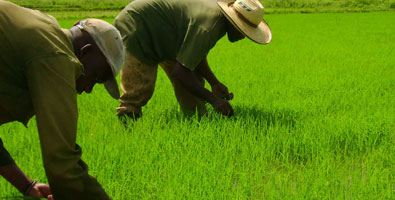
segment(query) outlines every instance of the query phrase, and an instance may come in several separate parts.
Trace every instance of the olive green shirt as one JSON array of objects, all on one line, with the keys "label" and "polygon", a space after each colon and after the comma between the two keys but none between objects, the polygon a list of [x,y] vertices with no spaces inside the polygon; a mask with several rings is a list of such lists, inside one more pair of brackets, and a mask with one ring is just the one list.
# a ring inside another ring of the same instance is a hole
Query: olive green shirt
[{"label": "olive green shirt", "polygon": [[135,0],[123,9],[123,10],[115,19],[114,24],[120,32],[123,38],[127,50],[140,60],[148,64],[155,64],[164,61],[170,60],[179,62],[191,70],[195,69],[200,62],[208,53],[211,48],[215,46],[216,42],[226,34],[226,19],[221,13],[220,9],[215,0]]},{"label": "olive green shirt", "polygon": [[[34,10],[21,7],[5,1],[0,1],[0,113],[2,121],[0,124],[12,121],[19,121],[26,124],[32,115],[36,116],[44,166],[53,195],[56,200],[85,199],[108,199],[107,195],[95,179],[89,176],[87,167],[81,159],[81,150],[76,143],[77,120],[78,116],[77,105],[76,79],[81,76],[84,68],[74,54],[71,34],[69,30],[62,29],[54,18]],[[1,147],[0,159],[12,161]],[[2,165],[8,162],[0,162]]]}]

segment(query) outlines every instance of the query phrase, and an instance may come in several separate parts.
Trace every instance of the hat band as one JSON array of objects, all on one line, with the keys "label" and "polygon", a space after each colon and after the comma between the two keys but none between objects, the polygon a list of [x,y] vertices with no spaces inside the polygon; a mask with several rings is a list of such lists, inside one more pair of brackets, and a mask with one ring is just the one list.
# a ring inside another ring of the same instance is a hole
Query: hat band
[{"label": "hat band", "polygon": [[228,4],[228,6],[233,8],[233,9],[236,13],[238,17],[244,21],[244,22],[250,26],[255,27],[253,28],[257,28],[259,26],[255,24],[250,21],[245,17],[237,10],[235,9],[233,5],[235,3],[233,2],[232,2]]}]

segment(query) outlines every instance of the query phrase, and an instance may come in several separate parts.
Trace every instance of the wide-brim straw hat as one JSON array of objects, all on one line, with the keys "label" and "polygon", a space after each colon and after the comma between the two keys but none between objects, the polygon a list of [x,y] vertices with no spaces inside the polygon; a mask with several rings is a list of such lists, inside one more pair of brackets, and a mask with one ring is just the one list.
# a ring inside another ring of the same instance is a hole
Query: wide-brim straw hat
[{"label": "wide-brim straw hat", "polygon": [[264,8],[261,3],[257,0],[217,0],[217,3],[221,9],[222,12],[231,23],[241,32],[247,37],[257,43],[262,44],[269,44],[272,38],[272,34],[270,28],[263,18]]}]

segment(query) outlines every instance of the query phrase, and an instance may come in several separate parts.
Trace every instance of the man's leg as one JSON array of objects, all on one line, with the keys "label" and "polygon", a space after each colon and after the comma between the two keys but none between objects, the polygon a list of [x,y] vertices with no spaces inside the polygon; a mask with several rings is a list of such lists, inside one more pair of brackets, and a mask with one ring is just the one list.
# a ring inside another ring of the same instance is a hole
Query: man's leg
[{"label": "man's leg", "polygon": [[[192,93],[178,80],[174,78],[171,74],[174,68],[176,63],[171,61],[161,62],[160,64],[172,83],[175,93],[177,99],[183,112],[186,114],[192,114],[196,112],[197,111],[199,115],[203,115],[207,113],[207,111],[205,105],[206,102]],[[204,88],[205,82],[204,78],[199,74],[199,73],[195,71],[194,73],[196,77],[199,81]]]},{"label": "man's leg", "polygon": [[126,59],[125,64],[121,72],[121,86],[122,94],[120,98],[120,105],[117,109],[117,115],[120,117],[128,116],[134,119],[136,119],[142,115],[142,106],[146,105],[146,104],[152,96],[154,91],[157,73],[157,65],[148,65],[140,61],[130,53],[131,52],[126,51]]}]

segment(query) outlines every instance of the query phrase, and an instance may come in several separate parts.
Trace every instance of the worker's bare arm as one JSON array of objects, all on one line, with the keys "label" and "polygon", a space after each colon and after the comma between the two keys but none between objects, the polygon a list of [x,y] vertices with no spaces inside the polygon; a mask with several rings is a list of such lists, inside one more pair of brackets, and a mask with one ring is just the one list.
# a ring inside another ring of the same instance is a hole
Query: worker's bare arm
[{"label": "worker's bare arm", "polygon": [[232,116],[233,114],[233,109],[229,103],[227,101],[216,96],[208,90],[199,84],[199,82],[195,76],[192,71],[182,65],[181,63],[177,62],[175,67],[172,73],[172,76],[177,79],[184,84],[184,86],[188,89],[194,94],[204,100],[208,102],[214,107],[215,111],[227,116]]},{"label": "worker's bare arm", "polygon": [[14,162],[13,164],[2,166],[0,166],[0,175],[2,176],[16,188],[18,189],[18,191],[27,196],[31,196],[35,197],[52,199],[52,197],[49,186],[47,184],[37,183],[31,179],[21,171],[21,170]]},{"label": "worker's bare arm", "polygon": [[200,63],[196,69],[209,83],[211,87],[212,91],[212,93],[216,96],[224,99],[229,100],[233,99],[233,94],[229,93],[228,88],[222,83],[218,80],[210,68],[207,61],[206,56]]}]

